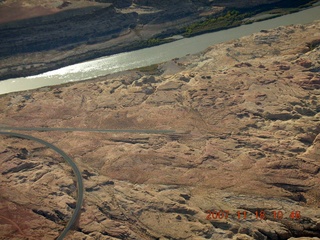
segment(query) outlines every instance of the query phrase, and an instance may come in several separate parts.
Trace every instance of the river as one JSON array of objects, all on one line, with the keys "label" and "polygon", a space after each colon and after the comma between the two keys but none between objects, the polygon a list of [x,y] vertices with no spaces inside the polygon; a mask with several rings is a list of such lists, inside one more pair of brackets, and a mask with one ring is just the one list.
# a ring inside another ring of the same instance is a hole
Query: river
[{"label": "river", "polygon": [[212,45],[228,41],[266,29],[293,24],[305,24],[320,19],[320,6],[317,6],[295,13],[260,22],[258,22],[212,33],[204,34],[190,38],[186,38],[158,46],[143,49],[135,51],[122,53],[100,58],[85,62],[72,65],[37,75],[24,78],[16,78],[0,81],[0,94],[2,94],[38,88],[41,87],[61,84],[65,83],[85,80],[117,72],[158,63],[185,56],[186,55],[200,52]]}]

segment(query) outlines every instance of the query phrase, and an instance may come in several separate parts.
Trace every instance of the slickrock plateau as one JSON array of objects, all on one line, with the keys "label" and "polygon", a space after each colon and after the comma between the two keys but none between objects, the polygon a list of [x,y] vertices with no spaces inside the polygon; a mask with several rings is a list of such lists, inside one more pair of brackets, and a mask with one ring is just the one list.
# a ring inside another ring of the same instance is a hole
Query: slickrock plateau
[{"label": "slickrock plateau", "polygon": [[[21,132],[46,140],[65,151],[78,164],[84,179],[85,200],[77,225],[68,235],[66,239],[234,239],[242,240],[253,239],[320,239],[320,21],[311,24],[283,27],[261,32],[229,42],[213,46],[201,53],[162,64],[151,75],[137,69],[84,82],[3,95],[0,99],[0,112],[1,126],[106,129],[125,129],[174,130],[174,133],[136,133],[114,132],[108,133],[76,132]],[[63,229],[75,208],[76,190],[75,178],[70,168],[57,154],[35,142],[0,135],[0,239],[55,239]],[[222,219],[206,219],[208,210],[224,211]],[[256,211],[261,217],[265,212],[265,219],[256,219]]]}]

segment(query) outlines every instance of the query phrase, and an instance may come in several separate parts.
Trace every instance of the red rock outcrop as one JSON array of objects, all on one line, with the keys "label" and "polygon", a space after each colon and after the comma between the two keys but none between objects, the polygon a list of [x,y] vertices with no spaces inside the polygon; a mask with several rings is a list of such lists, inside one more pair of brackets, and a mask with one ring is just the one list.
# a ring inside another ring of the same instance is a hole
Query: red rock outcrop
[{"label": "red rock outcrop", "polygon": [[[319,76],[319,46],[308,47],[308,43],[319,39],[320,21],[312,24],[282,27],[211,47],[202,53],[179,59],[159,66],[159,74],[150,76],[138,71],[131,71],[116,74],[89,81],[0,96],[0,117],[2,126],[115,129],[168,129],[176,132],[160,134],[133,133],[51,132],[36,132],[28,133],[52,143],[67,152],[79,166],[83,175],[85,187],[85,201],[77,227],[69,234],[68,239],[304,239],[320,237],[320,164],[319,160],[320,126],[320,93],[317,83]],[[39,144],[30,141],[1,136],[0,151],[1,170],[0,181],[1,194],[0,223],[2,239],[54,239],[63,228],[74,210],[76,188],[70,168],[55,154]],[[214,215],[206,213],[210,209]]]}]

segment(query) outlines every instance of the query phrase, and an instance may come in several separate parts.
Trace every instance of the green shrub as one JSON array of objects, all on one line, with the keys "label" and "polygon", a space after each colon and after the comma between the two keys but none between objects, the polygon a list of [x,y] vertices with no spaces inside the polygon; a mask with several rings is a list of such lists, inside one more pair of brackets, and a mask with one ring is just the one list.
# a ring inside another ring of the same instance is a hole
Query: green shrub
[{"label": "green shrub", "polygon": [[194,23],[186,27],[184,35],[189,36],[201,33],[206,32],[222,29],[236,26],[241,24],[243,19],[249,16],[251,14],[245,13],[239,13],[241,12],[234,10],[232,10],[227,12],[223,15],[216,17],[210,17],[205,20],[201,22]]}]

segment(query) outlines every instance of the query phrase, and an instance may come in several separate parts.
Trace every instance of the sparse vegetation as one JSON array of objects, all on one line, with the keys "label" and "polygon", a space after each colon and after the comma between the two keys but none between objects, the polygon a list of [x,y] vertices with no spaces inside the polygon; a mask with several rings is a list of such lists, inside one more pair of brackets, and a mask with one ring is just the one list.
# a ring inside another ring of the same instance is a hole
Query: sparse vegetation
[{"label": "sparse vegetation", "polygon": [[170,42],[173,40],[168,39],[152,38],[150,39],[149,39],[145,41],[144,42],[145,45],[148,46],[154,46]]},{"label": "sparse vegetation", "polygon": [[139,68],[134,69],[134,70],[139,71],[144,73],[153,75],[158,73],[159,72],[158,68],[159,64],[155,64],[151,65]]},{"label": "sparse vegetation", "polygon": [[242,21],[245,19],[253,16],[257,14],[275,14],[269,18],[271,18],[279,16],[296,12],[302,9],[310,6],[317,1],[316,0],[306,1],[302,0],[298,0],[294,2],[289,2],[281,1],[280,3],[271,5],[262,5],[254,8],[250,8],[242,10],[230,9],[224,12],[219,16],[211,16],[203,21],[194,23],[186,27],[183,34],[186,37],[197,35],[209,32],[217,31],[238,26],[242,24],[246,24],[251,23],[255,21],[262,21],[267,19],[255,20],[250,20]]},{"label": "sparse vegetation", "polygon": [[204,21],[195,23],[188,26],[185,30],[184,36],[190,36],[202,33],[207,32],[215,31],[223,29],[237,26],[242,24],[242,20],[252,15],[253,14],[247,13],[239,13],[241,12],[234,10],[232,10],[227,12],[223,15],[215,17],[210,17],[208,18]]}]

